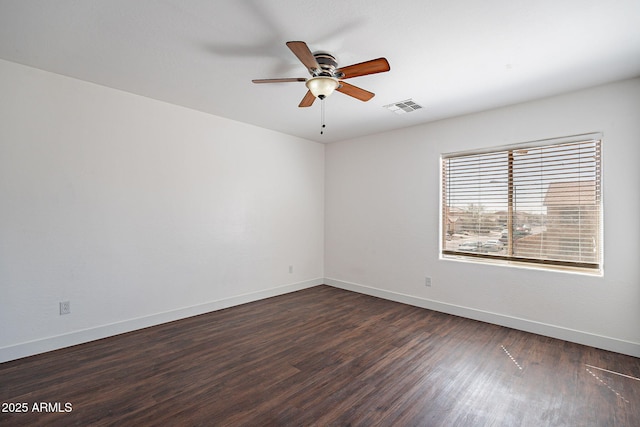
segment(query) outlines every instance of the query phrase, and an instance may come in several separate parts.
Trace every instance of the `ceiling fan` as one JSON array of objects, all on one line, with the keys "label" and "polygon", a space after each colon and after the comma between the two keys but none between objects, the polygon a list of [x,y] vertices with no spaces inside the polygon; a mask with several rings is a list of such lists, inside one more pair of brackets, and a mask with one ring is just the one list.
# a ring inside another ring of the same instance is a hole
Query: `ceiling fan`
[{"label": "ceiling fan", "polygon": [[255,79],[251,81],[255,83],[305,82],[308,90],[298,107],[308,107],[312,105],[316,98],[323,99],[332,94],[334,90],[363,101],[369,101],[375,94],[343,81],[350,78],[389,71],[390,67],[388,62],[384,57],[340,68],[334,56],[326,52],[312,52],[304,41],[290,41],[285,43],[307,69],[311,76],[310,78],[289,78]]}]

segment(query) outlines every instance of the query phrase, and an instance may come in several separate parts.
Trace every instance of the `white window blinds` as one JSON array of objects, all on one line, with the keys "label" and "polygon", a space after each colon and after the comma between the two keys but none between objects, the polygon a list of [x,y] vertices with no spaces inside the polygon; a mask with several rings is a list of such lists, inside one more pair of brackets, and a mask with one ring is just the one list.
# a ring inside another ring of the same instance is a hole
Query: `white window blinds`
[{"label": "white window blinds", "polygon": [[534,263],[599,269],[601,265],[601,139],[590,136],[526,144],[515,147],[478,153],[452,154],[442,157],[442,221],[443,255],[450,255],[511,260]]}]

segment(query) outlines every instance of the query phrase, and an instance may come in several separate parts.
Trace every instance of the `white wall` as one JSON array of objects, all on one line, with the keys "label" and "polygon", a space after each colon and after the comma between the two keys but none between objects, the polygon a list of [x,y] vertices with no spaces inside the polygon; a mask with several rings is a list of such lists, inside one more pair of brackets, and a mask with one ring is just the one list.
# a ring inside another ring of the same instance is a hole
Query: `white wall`
[{"label": "white wall", "polygon": [[[0,362],[322,283],[640,356],[640,200],[638,192],[640,181],[640,78],[566,95],[326,146],[0,60]],[[604,132],[605,274],[599,277],[439,260],[439,153],[595,131]],[[70,300],[72,314],[59,316],[58,302]],[[432,288],[424,287],[425,275],[433,278]]]},{"label": "white wall", "polygon": [[[640,78],[561,96],[329,145],[326,152],[325,274],[329,284],[370,294],[634,355],[640,356],[640,169]],[[603,131],[604,277],[479,264],[439,259],[439,159],[441,153],[482,148],[597,131]],[[432,277],[432,288],[425,287],[425,276]]]},{"label": "white wall", "polygon": [[[0,362],[19,357],[322,283],[324,235],[324,145],[296,138],[0,60]],[[71,314],[59,316],[58,302],[71,301]]]}]

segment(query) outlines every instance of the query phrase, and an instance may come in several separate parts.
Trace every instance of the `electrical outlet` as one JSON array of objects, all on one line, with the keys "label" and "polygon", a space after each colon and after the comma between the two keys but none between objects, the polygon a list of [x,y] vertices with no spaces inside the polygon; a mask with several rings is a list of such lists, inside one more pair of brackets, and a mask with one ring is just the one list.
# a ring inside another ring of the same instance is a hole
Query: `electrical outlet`
[{"label": "electrical outlet", "polygon": [[59,303],[60,315],[70,314],[70,301],[64,301],[66,302],[61,302]]},{"label": "electrical outlet", "polygon": [[427,287],[431,287],[431,277],[428,277],[428,275],[425,279],[425,286]]},{"label": "electrical outlet", "polygon": [[292,274],[293,272],[293,265],[289,265],[289,273]]}]

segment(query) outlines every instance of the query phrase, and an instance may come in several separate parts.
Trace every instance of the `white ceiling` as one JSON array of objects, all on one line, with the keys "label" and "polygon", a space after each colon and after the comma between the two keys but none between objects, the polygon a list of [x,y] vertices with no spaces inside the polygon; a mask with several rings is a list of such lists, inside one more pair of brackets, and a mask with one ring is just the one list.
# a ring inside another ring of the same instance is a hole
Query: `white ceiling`
[{"label": "white ceiling", "polygon": [[[331,142],[511,104],[640,75],[640,0],[348,0],[55,0],[0,0],[0,58],[316,141]],[[292,39],[306,41],[311,50],[331,51],[343,66],[385,56],[391,65],[391,72],[353,78],[349,82],[377,94],[371,101],[365,103],[335,92],[325,103],[327,129],[320,135],[320,101],[308,109],[297,106],[306,92],[305,83],[252,84],[254,78],[308,77],[306,69],[284,44]],[[388,111],[382,106],[410,98],[425,108],[402,116]]]}]

